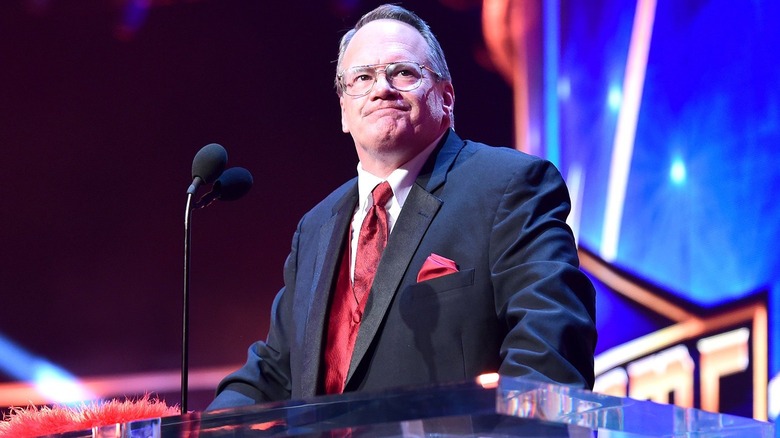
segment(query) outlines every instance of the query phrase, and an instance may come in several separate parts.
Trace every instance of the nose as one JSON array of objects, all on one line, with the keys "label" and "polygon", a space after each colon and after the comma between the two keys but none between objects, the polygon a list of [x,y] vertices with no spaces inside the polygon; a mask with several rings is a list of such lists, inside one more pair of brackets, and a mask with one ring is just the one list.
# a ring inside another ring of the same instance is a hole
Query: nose
[{"label": "nose", "polygon": [[372,95],[379,97],[390,94],[394,94],[398,92],[391,84],[387,77],[386,73],[383,71],[377,73],[374,84],[371,91]]}]

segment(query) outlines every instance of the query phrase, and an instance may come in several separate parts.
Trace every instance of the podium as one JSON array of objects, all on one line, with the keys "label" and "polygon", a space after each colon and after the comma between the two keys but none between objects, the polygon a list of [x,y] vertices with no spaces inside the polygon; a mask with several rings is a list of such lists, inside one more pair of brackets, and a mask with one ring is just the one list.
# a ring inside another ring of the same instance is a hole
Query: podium
[{"label": "podium", "polygon": [[569,387],[515,378],[501,378],[488,383],[472,382],[370,393],[355,393],[332,396],[321,396],[305,400],[271,403],[207,412],[196,412],[178,416],[136,421],[59,435],[63,438],[110,438],[281,437],[287,436],[316,437],[598,437],[616,438],[651,437],[775,437],[775,425],[747,418],[637,400],[603,395]]}]

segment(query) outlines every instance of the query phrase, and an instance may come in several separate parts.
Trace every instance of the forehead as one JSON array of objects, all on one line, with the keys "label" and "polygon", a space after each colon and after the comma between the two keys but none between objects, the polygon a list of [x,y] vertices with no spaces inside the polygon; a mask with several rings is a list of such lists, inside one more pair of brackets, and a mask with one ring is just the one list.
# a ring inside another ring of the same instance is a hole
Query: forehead
[{"label": "forehead", "polygon": [[369,22],[357,31],[350,42],[344,54],[343,68],[359,65],[376,64],[404,60],[408,60],[420,62],[426,62],[427,45],[423,37],[414,27],[399,21],[386,19]]}]

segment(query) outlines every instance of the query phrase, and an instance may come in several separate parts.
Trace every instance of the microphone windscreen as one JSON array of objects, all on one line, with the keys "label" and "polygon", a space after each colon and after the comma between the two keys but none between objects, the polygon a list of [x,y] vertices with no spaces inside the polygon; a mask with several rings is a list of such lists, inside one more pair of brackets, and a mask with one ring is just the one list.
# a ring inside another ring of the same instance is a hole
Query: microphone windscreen
[{"label": "microphone windscreen", "polygon": [[200,177],[202,181],[208,184],[213,182],[221,175],[225,168],[227,161],[227,153],[224,147],[216,143],[212,143],[205,146],[198,151],[193,159],[192,170],[192,178]]},{"label": "microphone windscreen", "polygon": [[253,184],[253,178],[251,174],[247,169],[240,167],[233,167],[224,171],[214,184],[214,190],[218,193],[217,198],[221,200],[229,201],[236,200],[244,196],[251,188]]}]

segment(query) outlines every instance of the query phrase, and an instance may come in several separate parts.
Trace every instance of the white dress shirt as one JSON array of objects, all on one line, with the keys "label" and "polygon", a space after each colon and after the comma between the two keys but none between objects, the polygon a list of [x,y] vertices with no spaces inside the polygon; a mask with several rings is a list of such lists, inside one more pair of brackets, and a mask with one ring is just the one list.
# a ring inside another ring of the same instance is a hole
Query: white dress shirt
[{"label": "white dress shirt", "polygon": [[[393,195],[385,207],[388,214],[388,223],[389,233],[391,233],[411,188],[425,162],[440,140],[438,139],[399,168],[393,171],[386,179],[393,191]],[[374,175],[363,169],[362,164],[357,164],[359,201],[351,225],[350,254],[350,266],[351,278],[354,279],[354,270],[358,239],[362,223],[366,216],[368,211],[373,204],[371,193],[376,186],[385,180]]]}]

